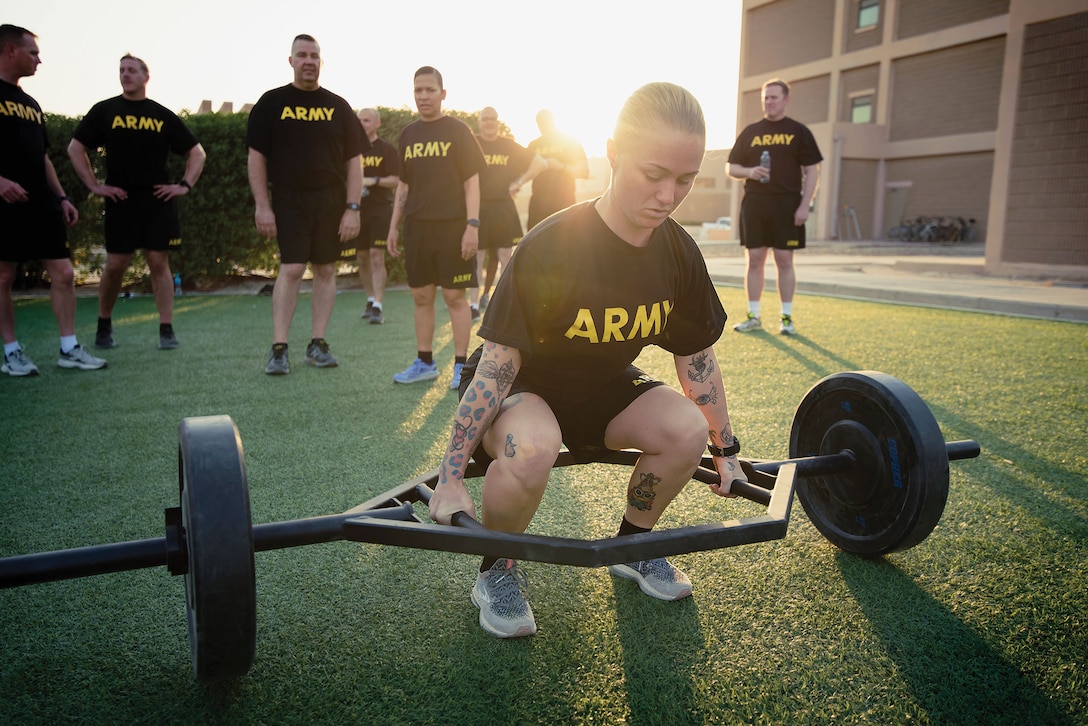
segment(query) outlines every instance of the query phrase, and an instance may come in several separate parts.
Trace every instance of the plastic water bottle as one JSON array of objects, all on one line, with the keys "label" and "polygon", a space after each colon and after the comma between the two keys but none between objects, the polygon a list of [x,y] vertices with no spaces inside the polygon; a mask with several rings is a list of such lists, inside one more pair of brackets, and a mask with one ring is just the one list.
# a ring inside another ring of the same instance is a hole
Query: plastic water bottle
[{"label": "plastic water bottle", "polygon": [[173,278],[174,284],[174,291],[175,295],[183,295],[182,286],[182,282],[181,278],[180,273],[175,273]]},{"label": "plastic water bottle", "polygon": [[760,166],[768,171],[768,175],[760,178],[760,183],[769,183],[769,172],[771,168],[771,161],[769,152],[767,150],[763,150],[760,157]]}]

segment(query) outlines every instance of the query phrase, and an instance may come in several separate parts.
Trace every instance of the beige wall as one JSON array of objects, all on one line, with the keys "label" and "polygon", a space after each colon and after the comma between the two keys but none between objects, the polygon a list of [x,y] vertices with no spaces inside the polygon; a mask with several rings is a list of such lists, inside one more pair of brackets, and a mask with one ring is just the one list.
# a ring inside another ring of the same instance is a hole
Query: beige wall
[{"label": "beige wall", "polygon": [[828,57],[832,52],[836,0],[777,0],[752,9],[745,18],[746,30],[750,37],[759,37],[769,42],[746,45],[746,51],[742,56],[742,65],[747,74],[760,74],[778,68],[791,66]]},{"label": "beige wall", "polygon": [[1000,67],[1004,56],[1005,38],[998,37],[895,60],[892,65],[893,94],[890,117],[890,141],[925,138],[995,130],[997,125],[997,110],[1001,87]]},{"label": "beige wall", "polygon": [[896,38],[902,39],[942,30],[1008,13],[1010,4],[1009,0],[898,0],[898,13]]},{"label": "beige wall", "polygon": [[1006,210],[1003,261],[1009,263],[1033,263],[1043,259],[1055,265],[1088,265],[1088,46],[1088,11],[1026,26],[1025,31]]}]

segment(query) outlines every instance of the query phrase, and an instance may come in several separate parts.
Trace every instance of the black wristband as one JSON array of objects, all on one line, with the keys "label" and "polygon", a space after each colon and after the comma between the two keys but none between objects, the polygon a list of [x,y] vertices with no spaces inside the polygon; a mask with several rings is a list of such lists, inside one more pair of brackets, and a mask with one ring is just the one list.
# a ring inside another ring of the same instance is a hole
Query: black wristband
[{"label": "black wristband", "polygon": [[473,218],[467,219],[467,226],[480,227],[480,223],[479,219]]},{"label": "black wristband", "polygon": [[67,195],[63,195],[57,198],[59,202],[70,201],[70,199]]},{"label": "black wristband", "polygon": [[177,184],[184,187],[189,190],[193,189],[192,188],[190,184],[184,179],[181,179]]},{"label": "black wristband", "polygon": [[733,456],[739,453],[740,449],[740,443],[738,438],[734,436],[732,445],[725,448],[715,446],[711,444],[708,444],[707,449],[713,456],[720,457],[726,457]]}]

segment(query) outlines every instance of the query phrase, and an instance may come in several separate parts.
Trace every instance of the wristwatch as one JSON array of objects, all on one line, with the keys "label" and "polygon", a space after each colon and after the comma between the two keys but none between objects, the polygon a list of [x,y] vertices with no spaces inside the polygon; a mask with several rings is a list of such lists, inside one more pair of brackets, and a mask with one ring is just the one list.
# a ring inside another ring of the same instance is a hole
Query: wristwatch
[{"label": "wristwatch", "polygon": [[707,449],[713,456],[720,457],[727,457],[736,455],[740,450],[740,443],[738,438],[734,436],[732,445],[725,448],[715,446],[711,444],[708,444]]},{"label": "wristwatch", "polygon": [[471,218],[467,220],[467,225],[478,228],[480,227],[480,220],[475,218]]},{"label": "wristwatch", "polygon": [[360,209],[360,205],[357,203],[347,203],[346,205],[346,209],[349,210],[353,211],[357,211]]}]

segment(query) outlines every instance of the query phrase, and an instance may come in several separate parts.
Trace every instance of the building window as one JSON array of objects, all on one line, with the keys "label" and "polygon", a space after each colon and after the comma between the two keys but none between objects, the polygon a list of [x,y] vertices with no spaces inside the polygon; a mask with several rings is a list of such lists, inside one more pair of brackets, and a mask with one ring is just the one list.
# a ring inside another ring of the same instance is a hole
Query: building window
[{"label": "building window", "polygon": [[865,30],[875,28],[879,22],[880,10],[880,0],[859,0],[858,6],[856,30]]},{"label": "building window", "polygon": [[850,103],[850,122],[854,124],[868,124],[873,122],[873,95],[867,94],[851,98]]}]

